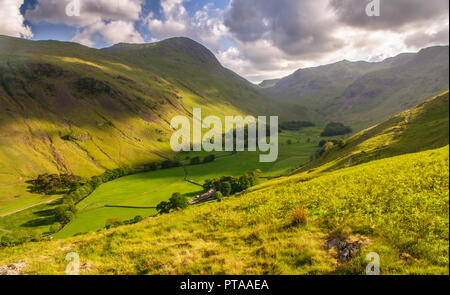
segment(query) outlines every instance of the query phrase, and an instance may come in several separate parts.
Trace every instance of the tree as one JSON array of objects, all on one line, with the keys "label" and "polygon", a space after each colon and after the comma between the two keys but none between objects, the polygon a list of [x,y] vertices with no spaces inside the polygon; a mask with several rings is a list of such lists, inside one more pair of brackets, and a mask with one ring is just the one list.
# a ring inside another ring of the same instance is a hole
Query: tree
[{"label": "tree", "polygon": [[191,158],[190,161],[190,165],[197,165],[201,163],[201,161],[200,157],[193,157],[195,158]]},{"label": "tree", "polygon": [[174,193],[170,199],[169,200],[170,204],[170,208],[173,210],[180,209],[185,209],[187,208],[189,204],[187,199],[179,193]]},{"label": "tree", "polygon": [[223,197],[222,193],[219,191],[217,191],[215,195],[215,199],[219,202],[221,202]]},{"label": "tree", "polygon": [[228,182],[223,182],[221,185],[221,186],[220,190],[224,197],[225,196],[229,196],[231,193],[231,184]]},{"label": "tree", "polygon": [[62,205],[55,209],[55,216],[58,221],[62,223],[67,223],[71,221],[74,217],[76,212],[76,209],[74,205],[72,204],[62,204]]},{"label": "tree", "polygon": [[207,163],[215,161],[216,157],[214,154],[212,154],[207,156],[203,159],[203,163]]},{"label": "tree", "polygon": [[156,208],[156,210],[157,210],[159,214],[170,213],[170,206],[169,202],[164,201],[160,203],[159,203]]},{"label": "tree", "polygon": [[354,132],[353,131],[350,127],[348,127],[341,123],[332,122],[332,123],[327,124],[327,125],[324,130],[321,134],[322,137],[327,137],[340,135],[344,135],[350,133]]}]

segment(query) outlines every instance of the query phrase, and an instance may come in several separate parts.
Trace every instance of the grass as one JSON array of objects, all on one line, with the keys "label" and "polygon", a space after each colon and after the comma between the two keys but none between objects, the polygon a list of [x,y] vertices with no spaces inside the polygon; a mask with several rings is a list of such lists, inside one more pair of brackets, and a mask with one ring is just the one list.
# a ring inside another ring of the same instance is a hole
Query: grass
[{"label": "grass", "polygon": [[[202,192],[202,188],[184,181],[185,173],[183,167],[154,171],[125,177],[102,185],[90,196],[77,206],[78,212],[74,220],[61,231],[53,236],[57,239],[69,237],[79,233],[83,233],[102,229],[105,225],[106,220],[110,217],[119,217],[125,220],[133,218],[138,215],[146,216],[152,216],[156,214],[156,209],[141,209],[105,208],[106,205],[148,207],[155,207],[162,201],[167,201],[173,193],[178,192],[192,197]],[[277,176],[287,172],[291,169],[309,160],[309,156],[317,147],[316,138],[307,143],[307,138],[315,138],[323,129],[320,127],[306,128],[299,132],[284,132],[279,136],[280,141],[279,158],[276,163],[260,163],[258,153],[250,152],[241,152],[234,155],[227,153],[218,153],[218,159],[211,163],[186,167],[190,178],[202,184],[205,180],[226,175],[239,176],[248,171],[261,169],[265,176]],[[181,160],[198,156],[202,158],[208,154],[204,152],[191,152],[180,155]],[[287,140],[291,140],[293,144],[287,144]]]},{"label": "grass", "polygon": [[[192,207],[186,210],[146,220],[138,224],[53,242],[35,243],[4,250],[0,253],[0,265],[21,261],[28,263],[25,273],[59,274],[64,272],[66,252],[78,252],[82,263],[90,262],[93,266],[83,272],[87,274],[319,274],[363,274],[365,270],[365,254],[376,251],[381,257],[381,274],[448,274],[449,240],[448,179],[449,147],[445,148],[380,160],[327,173],[306,182],[297,175],[285,179],[282,185],[261,186],[242,196]],[[326,241],[338,231],[349,237],[365,236],[371,243],[362,249],[354,259],[347,263],[338,263],[335,252],[326,250]],[[301,226],[292,226],[292,215],[299,206],[308,211],[308,224]]]},{"label": "grass", "polygon": [[[49,232],[51,226],[58,223],[55,219],[52,211],[62,202],[58,200],[48,204],[39,205],[29,209],[10,215],[0,218],[0,228],[6,230],[14,232],[23,231],[30,233],[37,231],[45,234]],[[2,234],[0,232],[0,237]]]},{"label": "grass", "polygon": [[[272,103],[252,85],[224,68],[210,55],[208,63],[201,63],[195,53],[207,49],[196,43],[186,53],[179,49],[193,42],[189,40],[167,40],[162,44],[144,47],[140,53],[151,57],[136,59],[132,45],[120,54],[90,48],[74,43],[51,41],[32,41],[0,36],[0,162],[0,212],[3,213],[33,203],[38,197],[26,191],[24,182],[44,173],[71,173],[86,177],[100,174],[106,170],[125,166],[137,166],[175,156],[170,148],[169,141],[173,131],[169,125],[172,118],[177,115],[191,116],[193,107],[201,107],[204,115],[226,116],[252,114],[256,115],[271,114]],[[290,109],[279,107],[280,111],[293,114]],[[173,68],[175,62],[177,69]]]},{"label": "grass", "polygon": [[298,169],[297,172],[301,172],[308,173],[332,170],[368,162],[379,159],[396,156],[407,153],[413,153],[441,147],[448,145],[449,139],[449,94],[448,91],[439,95],[412,109],[403,112],[382,123],[360,132],[345,140],[345,145],[341,148],[335,148],[320,158]]}]

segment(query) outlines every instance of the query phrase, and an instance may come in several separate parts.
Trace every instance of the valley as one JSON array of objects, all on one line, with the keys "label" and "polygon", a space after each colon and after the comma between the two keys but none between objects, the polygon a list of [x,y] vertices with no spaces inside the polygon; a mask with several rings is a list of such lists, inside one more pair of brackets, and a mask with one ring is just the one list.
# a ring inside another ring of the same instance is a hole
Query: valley
[{"label": "valley", "polygon": [[[449,123],[448,46],[428,47],[416,53],[406,53],[376,63],[343,61],[315,68],[301,69],[289,76],[255,85],[224,67],[207,47],[187,38],[173,38],[149,44],[118,44],[108,48],[96,49],[69,42],[36,41],[0,36],[0,265],[24,263],[23,274],[64,274],[66,252],[77,252],[87,266],[81,274],[309,274],[364,274],[367,254],[374,251],[383,257],[382,274],[448,274],[448,205]],[[278,158],[274,163],[260,162],[260,152],[174,152],[170,145],[172,117],[182,115],[194,120],[193,109],[201,107],[204,116],[278,116],[280,120]],[[229,176],[231,180],[212,186],[213,201],[161,210],[160,204],[171,201],[175,194],[185,202],[208,191],[207,181]],[[43,175],[56,176],[47,194],[31,189],[31,182]],[[244,174],[261,170],[260,175],[251,181]],[[61,175],[73,177],[76,181],[61,181]]]}]

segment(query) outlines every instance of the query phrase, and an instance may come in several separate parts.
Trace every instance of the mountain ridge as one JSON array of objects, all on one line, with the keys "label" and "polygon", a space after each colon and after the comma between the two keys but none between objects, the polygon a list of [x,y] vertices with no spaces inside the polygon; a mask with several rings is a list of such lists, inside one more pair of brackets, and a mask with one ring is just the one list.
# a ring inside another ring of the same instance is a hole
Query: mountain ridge
[{"label": "mountain ridge", "polygon": [[[318,120],[335,120],[350,124],[358,130],[364,129],[372,124],[379,122],[396,113],[424,101],[427,97],[436,95],[448,89],[448,78],[449,74],[448,61],[448,46],[435,46],[433,47],[425,48],[416,53],[403,53],[376,63],[361,61],[356,62],[344,61],[312,68],[300,69],[290,75],[283,78],[272,87],[261,89],[267,94],[277,101],[286,102],[297,104],[307,109]],[[407,87],[408,83],[414,87]]]}]

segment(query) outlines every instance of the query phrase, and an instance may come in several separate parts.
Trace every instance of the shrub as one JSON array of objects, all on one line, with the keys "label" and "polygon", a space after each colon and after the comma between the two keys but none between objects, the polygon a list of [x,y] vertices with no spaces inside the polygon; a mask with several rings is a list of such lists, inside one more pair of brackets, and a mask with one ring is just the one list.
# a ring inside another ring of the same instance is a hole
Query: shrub
[{"label": "shrub", "polygon": [[179,193],[174,193],[170,199],[169,198],[170,207],[172,210],[181,209],[185,209],[187,208],[189,204],[187,198],[183,196]]},{"label": "shrub", "polygon": [[217,191],[215,195],[215,199],[219,202],[221,202],[223,197],[222,193],[219,191]]},{"label": "shrub", "polygon": [[63,204],[61,205],[55,209],[55,218],[60,222],[65,224],[68,223],[74,218],[74,214],[76,213],[76,209],[74,205],[67,204]]},{"label": "shrub", "polygon": [[294,226],[301,225],[305,225],[307,222],[307,210],[303,207],[296,207],[294,211],[292,217],[292,225],[296,225]]},{"label": "shrub", "polygon": [[159,203],[156,208],[156,210],[157,210],[159,214],[170,213],[171,208],[170,207],[170,203],[165,201],[164,201],[160,203]]},{"label": "shrub", "polygon": [[162,169],[167,169],[181,166],[180,162],[177,160],[165,160],[161,165]]},{"label": "shrub", "polygon": [[215,161],[216,157],[214,154],[206,156],[203,160],[203,163],[207,163]]},{"label": "shrub", "polygon": [[201,161],[200,157],[193,157],[195,158],[191,158],[190,161],[190,165],[197,165],[201,163]]},{"label": "shrub", "polygon": [[231,194],[232,188],[230,183],[228,182],[223,182],[221,186],[220,190],[224,197],[225,196],[229,196]]},{"label": "shrub", "polygon": [[133,223],[137,223],[141,222],[144,218],[141,216],[135,216],[133,220]]},{"label": "shrub", "polygon": [[124,224],[121,218],[117,217],[111,217],[106,220],[105,228],[108,229],[117,227]]},{"label": "shrub", "polygon": [[189,205],[187,198],[179,193],[174,193],[168,202],[164,201],[158,204],[156,208],[159,214],[170,213],[170,211],[180,209],[186,209]]},{"label": "shrub", "polygon": [[57,233],[62,227],[63,226],[59,223],[56,223],[52,225],[49,230],[50,230],[51,233]]},{"label": "shrub", "polygon": [[33,232],[32,239],[33,241],[38,242],[42,240],[43,236],[41,232],[37,230]]}]

